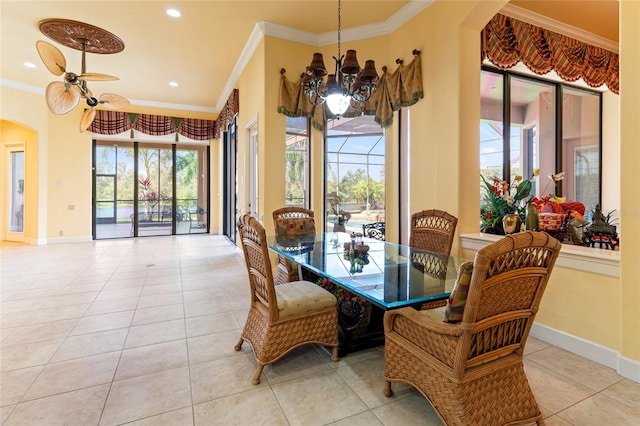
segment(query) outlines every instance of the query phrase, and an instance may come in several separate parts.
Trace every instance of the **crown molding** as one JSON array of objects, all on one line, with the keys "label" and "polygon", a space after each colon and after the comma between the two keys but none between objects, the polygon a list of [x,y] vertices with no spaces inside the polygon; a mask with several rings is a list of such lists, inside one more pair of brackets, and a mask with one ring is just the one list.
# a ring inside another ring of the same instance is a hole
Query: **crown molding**
[{"label": "crown molding", "polygon": [[208,113],[216,113],[217,111],[212,107],[207,107],[191,105],[168,103],[158,102],[142,100],[133,99],[129,99],[131,105],[136,106],[141,106],[157,108],[170,109],[190,111]]},{"label": "crown molding", "polygon": [[45,92],[45,89],[32,85],[5,78],[0,77],[0,86],[15,89],[22,91],[44,96]]},{"label": "crown molding", "polygon": [[537,13],[509,4],[507,4],[499,13],[561,34],[571,37],[583,42],[612,51],[619,54],[619,44],[613,41],[578,28],[561,22]]},{"label": "crown molding", "polygon": [[320,46],[319,35],[311,32],[297,29],[266,21],[260,22],[264,35],[301,43],[308,45],[315,46]]},{"label": "crown molding", "polygon": [[[403,25],[412,18],[435,2],[435,0],[412,0],[406,5],[386,20],[382,22],[344,29],[341,30],[341,40],[345,42],[355,41],[389,34]],[[318,37],[319,42],[317,46],[337,44],[336,31],[321,33]]]},{"label": "crown molding", "polygon": [[[215,108],[215,112],[221,111],[243,71],[261,40],[266,36],[274,37],[318,47],[336,43],[336,32],[329,32],[321,34],[317,34],[265,21],[261,21],[256,24],[243,49],[219,98]],[[341,31],[341,39],[346,42],[388,34],[395,30],[436,1],[434,0],[411,0],[402,8],[393,15],[383,22],[345,29]]]},{"label": "crown molding", "polygon": [[266,34],[267,22],[264,21],[256,23],[235,65],[225,86],[222,91],[215,108],[215,112],[220,112],[227,101],[234,87],[243,71],[260,42]]},{"label": "crown molding", "polygon": [[[216,111],[210,107],[204,107],[192,105],[188,105],[167,103],[147,101],[143,100],[129,99],[131,105],[138,106],[144,106],[158,108],[192,111],[208,113],[215,113]],[[6,78],[0,78],[0,86],[14,89],[43,96],[45,95],[45,89]]]}]

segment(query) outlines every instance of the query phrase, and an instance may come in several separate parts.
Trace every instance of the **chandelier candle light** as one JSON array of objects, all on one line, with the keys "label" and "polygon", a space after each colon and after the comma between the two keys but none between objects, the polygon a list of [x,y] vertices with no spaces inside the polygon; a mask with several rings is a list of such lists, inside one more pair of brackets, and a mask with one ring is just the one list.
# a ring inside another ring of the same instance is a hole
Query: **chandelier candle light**
[{"label": "chandelier candle light", "polygon": [[[306,68],[306,72],[302,81],[302,85],[310,103],[315,106],[326,102],[330,112],[338,118],[345,113],[349,106],[356,108],[360,103],[368,101],[376,87],[376,83],[379,78],[373,60],[366,60],[364,69],[360,69],[355,50],[347,50],[346,55],[341,55],[341,1],[338,0],[338,55],[333,57],[336,63],[334,74],[329,74],[324,64],[322,53],[314,53],[311,64]],[[326,85],[323,79],[327,75]]]}]

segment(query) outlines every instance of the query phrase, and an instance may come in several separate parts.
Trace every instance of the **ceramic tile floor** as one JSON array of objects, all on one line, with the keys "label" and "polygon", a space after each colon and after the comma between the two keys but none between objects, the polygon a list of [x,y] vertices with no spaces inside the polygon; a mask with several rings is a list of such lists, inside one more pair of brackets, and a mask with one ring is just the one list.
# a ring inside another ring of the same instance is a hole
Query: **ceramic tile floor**
[{"label": "ceramic tile floor", "polygon": [[[1,425],[229,425],[437,425],[441,423],[425,399],[410,386],[396,384],[394,398],[383,397],[383,350],[378,348],[348,355],[335,364],[324,349],[312,345],[298,350],[266,369],[261,384],[256,387],[249,382],[257,366],[247,343],[241,352],[233,351],[246,315],[248,303],[248,284],[243,259],[225,237],[202,235],[115,240],[84,243],[36,246],[0,245],[1,323]],[[532,338],[527,345],[526,371],[548,425],[636,425],[640,423],[640,385],[617,375],[614,371]]]}]

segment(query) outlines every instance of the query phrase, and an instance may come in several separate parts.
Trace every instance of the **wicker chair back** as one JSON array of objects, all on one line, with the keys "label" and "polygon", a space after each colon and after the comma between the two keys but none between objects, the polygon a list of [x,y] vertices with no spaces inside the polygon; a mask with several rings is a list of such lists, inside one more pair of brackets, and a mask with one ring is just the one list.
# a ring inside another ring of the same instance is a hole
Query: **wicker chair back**
[{"label": "wicker chair back", "polygon": [[[276,210],[272,213],[274,222],[275,233],[278,238],[315,234],[316,230],[313,210],[299,207],[285,207]],[[277,285],[288,282],[296,281],[300,279],[298,265],[290,261],[280,254],[278,257],[278,266],[275,278],[275,284]]]}]

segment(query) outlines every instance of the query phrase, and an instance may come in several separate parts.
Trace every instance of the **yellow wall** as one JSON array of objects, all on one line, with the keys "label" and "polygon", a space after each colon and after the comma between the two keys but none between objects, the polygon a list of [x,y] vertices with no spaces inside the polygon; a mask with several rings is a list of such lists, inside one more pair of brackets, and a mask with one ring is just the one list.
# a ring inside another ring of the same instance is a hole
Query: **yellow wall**
[{"label": "yellow wall", "polygon": [[[264,173],[265,137],[265,122],[264,101],[265,95],[264,78],[264,48],[265,42],[263,39],[259,44],[254,53],[237,82],[239,93],[239,106],[237,138],[238,138],[237,160],[238,176],[238,205],[240,215],[248,212],[250,182],[249,177],[250,151],[247,125],[257,119],[258,125],[258,146],[259,157],[258,172],[261,177]],[[263,211],[264,190],[258,188],[259,202],[258,208]]]},{"label": "yellow wall", "polygon": [[222,158],[223,152],[221,139],[211,140],[210,151],[210,155],[209,159],[210,165],[209,171],[210,175],[210,222],[210,232],[213,234],[220,234],[222,231],[222,216],[221,212],[223,199],[222,196]]},{"label": "yellow wall", "polygon": [[47,155],[48,151],[49,119],[49,113],[42,95],[36,94],[2,86],[0,90],[0,117],[3,121],[1,138],[3,143],[12,142],[13,135],[25,139],[26,144],[25,183],[25,232],[24,236],[26,242],[36,244],[44,242],[46,238],[47,226],[47,179],[48,164]]},{"label": "yellow wall", "polygon": [[[24,148],[25,156],[25,177],[29,177],[25,181],[24,204],[25,208],[23,212],[24,238],[27,242],[35,241],[37,237],[38,223],[38,210],[31,206],[37,206],[38,202],[38,181],[39,173],[37,165],[38,163],[38,141],[36,133],[24,127],[8,121],[0,120],[0,144],[3,148],[17,144],[21,144]],[[0,175],[0,194],[2,198],[0,205],[4,205],[7,195],[6,191],[8,187],[7,174],[3,172]],[[5,227],[8,221],[4,216],[6,209],[3,207],[0,213],[0,232],[3,236],[7,230]],[[2,148],[3,156],[5,151]]]},{"label": "yellow wall", "polygon": [[620,164],[620,179],[621,207],[620,224],[624,231],[621,241],[621,290],[619,303],[611,308],[622,310],[622,322],[618,325],[621,329],[622,337],[621,354],[625,357],[640,361],[640,199],[637,186],[638,176],[638,161],[640,157],[640,145],[637,140],[640,133],[640,79],[640,29],[638,25],[640,21],[640,2],[625,0],[620,2],[620,65],[621,87]]},{"label": "yellow wall", "polygon": [[46,235],[47,239],[61,237],[69,238],[82,237],[91,240],[91,224],[92,212],[91,208],[92,190],[92,148],[91,133],[79,133],[79,123],[83,112],[82,108],[77,108],[70,113],[63,116],[52,116],[49,122],[49,147],[47,159],[48,169],[47,191],[49,199],[47,211],[48,229]]},{"label": "yellow wall", "polygon": [[609,308],[620,304],[620,287],[618,279],[586,273],[566,268],[555,267],[541,303],[540,309],[536,321],[567,333],[616,350],[620,350],[620,328],[616,325],[620,323],[621,315],[619,310]]}]

